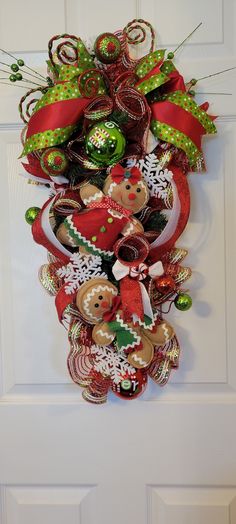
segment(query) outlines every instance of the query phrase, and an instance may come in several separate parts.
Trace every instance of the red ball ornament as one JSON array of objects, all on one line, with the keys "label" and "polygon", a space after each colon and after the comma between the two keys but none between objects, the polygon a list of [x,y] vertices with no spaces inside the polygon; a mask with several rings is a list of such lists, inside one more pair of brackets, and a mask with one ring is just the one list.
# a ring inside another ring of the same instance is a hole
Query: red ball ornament
[{"label": "red ball ornament", "polygon": [[130,375],[127,373],[124,374],[120,383],[116,385],[113,381],[112,387],[112,391],[120,398],[130,400],[136,398],[142,394],[146,388],[147,384],[147,374],[145,371],[140,369],[135,371],[134,373]]},{"label": "red ball ornament", "polygon": [[176,290],[176,285],[175,281],[171,276],[167,275],[163,275],[156,279],[155,282],[155,286],[158,292],[159,292],[164,295],[165,295]]}]

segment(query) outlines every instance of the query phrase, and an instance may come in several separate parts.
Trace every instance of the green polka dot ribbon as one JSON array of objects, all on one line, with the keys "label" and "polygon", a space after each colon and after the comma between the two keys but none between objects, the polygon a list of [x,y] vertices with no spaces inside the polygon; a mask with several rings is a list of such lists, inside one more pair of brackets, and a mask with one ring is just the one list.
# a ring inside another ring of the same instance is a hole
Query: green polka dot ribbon
[{"label": "green polka dot ribbon", "polygon": [[165,141],[183,150],[187,155],[191,168],[200,170],[204,164],[201,148],[201,140],[203,135],[216,133],[216,128],[213,122],[214,117],[209,116],[203,107],[197,105],[190,95],[181,91],[176,91],[165,96],[159,101],[151,105],[152,114],[151,129],[155,137]]},{"label": "green polka dot ribbon", "polygon": [[[24,156],[36,150],[58,145],[69,139],[69,138],[78,126],[79,120],[83,114],[83,110],[91,100],[88,95],[84,94],[83,85],[96,82],[96,95],[105,94],[105,86],[102,77],[98,71],[94,72],[95,66],[92,58],[80,38],[78,39],[78,61],[77,65],[69,65],[65,64],[57,67],[58,79],[54,86],[48,89],[36,105],[33,113],[29,121],[24,149],[21,156]],[[81,85],[78,81],[79,77],[83,78]]]},{"label": "green polka dot ribbon", "polygon": [[136,75],[141,79],[134,85],[138,91],[145,95],[162,85],[169,80],[168,76],[161,68],[165,53],[165,50],[158,50],[145,56],[138,64],[135,70]]}]

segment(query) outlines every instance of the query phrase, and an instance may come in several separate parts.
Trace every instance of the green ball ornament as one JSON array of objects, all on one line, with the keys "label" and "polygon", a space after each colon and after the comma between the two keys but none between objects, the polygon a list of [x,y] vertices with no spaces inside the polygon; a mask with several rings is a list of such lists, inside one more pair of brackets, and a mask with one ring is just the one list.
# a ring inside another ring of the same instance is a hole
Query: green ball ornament
[{"label": "green ball ornament", "polygon": [[33,206],[33,207],[28,208],[25,214],[25,218],[26,222],[31,226],[37,217],[40,211],[40,208],[38,207]]},{"label": "green ball ornament", "polygon": [[23,78],[21,73],[16,73],[15,77],[16,75],[16,80],[19,81],[23,80],[21,79]]},{"label": "green ball ornament", "polygon": [[98,123],[91,128],[85,140],[86,152],[90,160],[94,162],[99,167],[104,167],[114,165],[123,157],[125,149],[126,141],[124,136],[118,125],[114,122],[110,121],[104,121]]},{"label": "green ball ornament", "polygon": [[176,308],[181,311],[186,311],[190,309],[192,305],[192,300],[191,296],[186,293],[179,293],[175,299],[174,303]]},{"label": "green ball ornament", "polygon": [[112,33],[107,32],[98,36],[95,42],[94,47],[94,51],[97,58],[103,63],[112,63],[117,60],[121,53],[121,45],[119,39]]},{"label": "green ball ornament", "polygon": [[174,57],[174,53],[173,52],[169,52],[167,56],[167,60],[168,59],[172,60]]},{"label": "green ball ornament", "polygon": [[24,65],[24,60],[23,59],[19,59],[18,58],[17,63],[20,67],[23,67]]},{"label": "green ball ornament", "polygon": [[9,78],[11,82],[15,82],[17,79],[15,74],[11,74],[9,77]]},{"label": "green ball ornament", "polygon": [[52,177],[55,177],[64,174],[68,167],[69,163],[68,159],[64,151],[56,147],[52,147],[44,151],[41,157],[40,161],[41,167],[46,174]]},{"label": "green ball ornament", "polygon": [[11,69],[13,72],[17,72],[19,69],[18,65],[15,63],[14,62],[11,66],[10,65]]}]

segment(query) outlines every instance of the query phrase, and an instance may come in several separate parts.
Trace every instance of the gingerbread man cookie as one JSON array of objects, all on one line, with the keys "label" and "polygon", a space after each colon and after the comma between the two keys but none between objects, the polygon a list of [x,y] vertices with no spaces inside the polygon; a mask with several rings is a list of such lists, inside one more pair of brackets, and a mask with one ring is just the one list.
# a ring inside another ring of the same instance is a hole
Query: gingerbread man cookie
[{"label": "gingerbread man cookie", "polygon": [[57,237],[64,245],[78,246],[82,246],[86,251],[102,257],[109,260],[113,255],[113,246],[120,234],[127,235],[143,231],[142,224],[135,218],[131,216],[140,211],[147,203],[149,196],[147,185],[141,177],[141,173],[137,167],[134,167],[130,170],[126,170],[119,164],[110,170],[112,171],[105,181],[103,193],[97,187],[90,184],[85,185],[81,190],[80,195],[87,209],[81,212],[68,216],[60,226],[57,232]]}]

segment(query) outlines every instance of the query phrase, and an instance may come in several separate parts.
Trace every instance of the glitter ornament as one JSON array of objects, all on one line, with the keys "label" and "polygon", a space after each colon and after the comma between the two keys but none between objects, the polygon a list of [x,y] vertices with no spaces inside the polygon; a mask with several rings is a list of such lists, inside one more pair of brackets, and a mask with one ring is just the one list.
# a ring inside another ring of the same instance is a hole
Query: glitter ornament
[{"label": "glitter ornament", "polygon": [[174,302],[177,309],[181,311],[186,311],[191,308],[192,304],[192,299],[189,294],[183,293],[179,293]]},{"label": "glitter ornament", "polygon": [[61,149],[54,147],[45,150],[40,160],[41,167],[43,170],[47,175],[55,177],[64,174],[68,167],[68,160],[65,154]]},{"label": "glitter ornament", "polygon": [[164,295],[171,292],[175,290],[176,286],[175,280],[170,276],[166,275],[164,275],[155,280],[155,286],[158,291]]},{"label": "glitter ornament", "polygon": [[147,382],[147,376],[146,372],[140,370],[136,370],[133,374],[129,375],[126,372],[122,377],[122,379],[117,385],[114,381],[112,385],[112,390],[118,397],[127,399],[127,400],[136,398],[142,394],[146,388]]},{"label": "glitter ornament", "polygon": [[26,222],[31,226],[37,217],[40,211],[40,208],[38,207],[33,206],[33,207],[28,208],[25,214],[25,218]]},{"label": "glitter ornament", "polygon": [[126,141],[123,134],[117,124],[111,121],[105,121],[97,124],[91,128],[85,140],[86,148],[86,152],[90,160],[91,160],[99,167],[104,167],[114,165],[123,157],[125,149]]},{"label": "glitter ornament", "polygon": [[112,33],[107,32],[98,36],[95,42],[94,47],[94,51],[97,58],[103,63],[112,63],[117,60],[121,53],[121,45],[119,39]]}]

